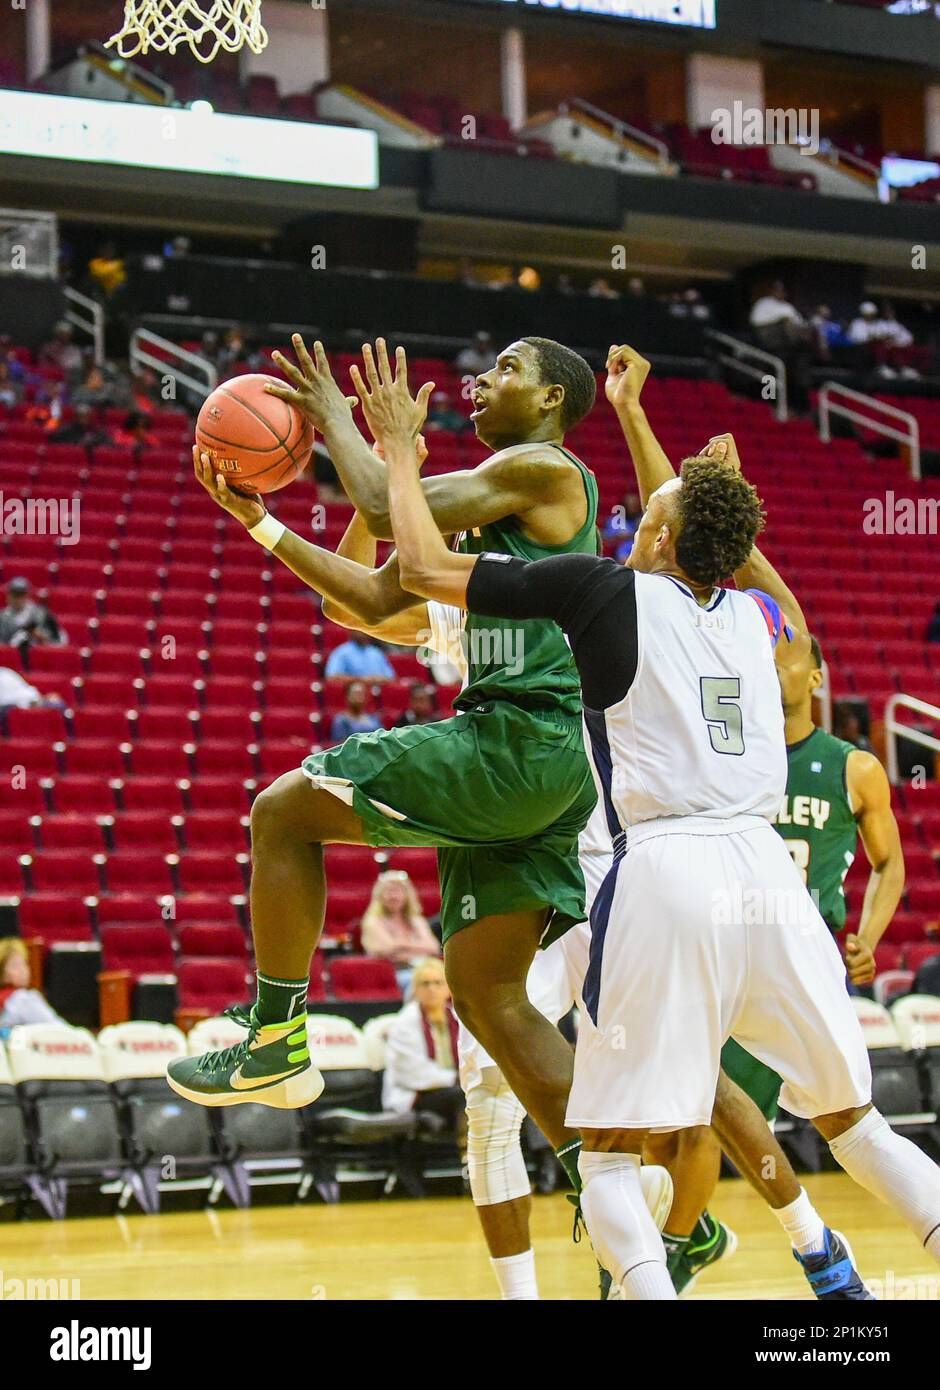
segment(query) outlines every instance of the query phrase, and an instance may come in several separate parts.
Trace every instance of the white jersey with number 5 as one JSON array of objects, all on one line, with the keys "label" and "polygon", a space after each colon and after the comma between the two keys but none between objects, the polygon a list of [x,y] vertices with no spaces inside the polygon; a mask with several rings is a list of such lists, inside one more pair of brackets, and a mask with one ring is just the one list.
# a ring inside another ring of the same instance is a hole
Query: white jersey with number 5
[{"label": "white jersey with number 5", "polygon": [[602,711],[585,710],[585,726],[599,791],[623,828],[657,818],[695,816],[724,819],[746,814],[770,818],[777,812],[786,787],[787,767],[783,712],[767,615],[753,594],[720,588],[707,606],[700,606],[687,585],[669,576],[636,573],[637,672],[624,698]]}]

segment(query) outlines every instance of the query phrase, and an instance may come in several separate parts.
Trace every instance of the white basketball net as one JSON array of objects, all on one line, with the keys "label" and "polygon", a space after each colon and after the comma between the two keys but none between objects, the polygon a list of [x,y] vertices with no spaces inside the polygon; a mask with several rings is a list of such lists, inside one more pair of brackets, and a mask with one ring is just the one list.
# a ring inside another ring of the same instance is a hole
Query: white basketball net
[{"label": "white basketball net", "polygon": [[150,50],[175,52],[181,44],[188,44],[199,62],[212,62],[220,48],[233,53],[246,45],[256,54],[263,50],[269,40],[260,17],[261,0],[168,0],[125,0],[123,28],[107,41],[105,47],[115,47],[122,57],[130,58]]}]

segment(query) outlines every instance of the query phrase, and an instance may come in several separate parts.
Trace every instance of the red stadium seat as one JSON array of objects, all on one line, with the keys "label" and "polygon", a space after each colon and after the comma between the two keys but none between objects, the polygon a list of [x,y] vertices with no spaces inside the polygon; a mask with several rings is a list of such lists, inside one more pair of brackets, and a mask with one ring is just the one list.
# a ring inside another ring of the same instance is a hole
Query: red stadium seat
[{"label": "red stadium seat", "polygon": [[248,964],[248,950],[244,933],[238,925],[208,924],[188,924],[179,928],[178,941],[181,954],[186,957],[212,957],[233,959]]},{"label": "red stadium seat", "polygon": [[250,996],[250,979],[243,962],[226,958],[195,957],[180,959],[177,971],[179,1009],[204,1012],[208,1016],[219,1014],[230,1005],[247,1003]]},{"label": "red stadium seat", "polygon": [[338,957],[331,962],[330,977],[333,996],[339,1000],[370,1000],[374,1001],[399,1000],[401,996],[394,967],[390,961],[363,956],[359,957]]},{"label": "red stadium seat", "polygon": [[71,895],[47,894],[34,894],[23,897],[18,910],[21,935],[26,939],[39,938],[47,945],[65,941],[89,941],[93,939],[88,909],[81,900]]},{"label": "red stadium seat", "polygon": [[97,866],[90,853],[76,850],[64,849],[60,850],[45,850],[34,855],[29,871],[33,887],[40,892],[56,892],[73,894],[78,897],[95,895],[99,892],[100,878]]},{"label": "red stadium seat", "polygon": [[145,974],[175,974],[176,964],[171,935],[164,925],[114,925],[102,927],[101,936],[103,968],[108,971],[129,971],[135,980]]},{"label": "red stadium seat", "polygon": [[174,884],[172,874],[165,854],[134,849],[127,849],[109,853],[104,868],[108,891],[115,894],[136,892],[157,895],[174,893]]},{"label": "red stadium seat", "polygon": [[180,856],[179,875],[183,892],[206,892],[239,894],[245,891],[247,868],[247,855],[243,856],[243,862],[239,865],[233,855],[222,852],[196,852],[190,851]]}]

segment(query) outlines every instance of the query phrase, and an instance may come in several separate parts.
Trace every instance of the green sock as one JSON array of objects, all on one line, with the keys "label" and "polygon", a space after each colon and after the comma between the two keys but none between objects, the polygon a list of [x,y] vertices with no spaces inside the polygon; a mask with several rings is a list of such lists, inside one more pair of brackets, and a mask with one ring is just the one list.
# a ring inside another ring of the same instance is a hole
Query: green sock
[{"label": "green sock", "polygon": [[582,1146],[582,1141],[580,1137],[566,1141],[555,1152],[558,1160],[564,1169],[575,1192],[580,1193],[582,1189],[582,1183],[578,1167],[578,1160]]},{"label": "green sock", "polygon": [[257,1021],[261,1025],[285,1022],[297,1016],[305,1016],[309,983],[307,979],[297,980],[285,980],[267,976],[258,971],[257,976],[257,1001],[253,1010]]}]

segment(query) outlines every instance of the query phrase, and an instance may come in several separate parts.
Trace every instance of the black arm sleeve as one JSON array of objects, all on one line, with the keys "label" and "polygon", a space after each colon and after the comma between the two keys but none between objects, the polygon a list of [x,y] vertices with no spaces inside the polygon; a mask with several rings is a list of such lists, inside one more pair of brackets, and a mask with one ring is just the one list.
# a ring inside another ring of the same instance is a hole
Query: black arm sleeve
[{"label": "black arm sleeve", "polygon": [[467,586],[467,608],[477,615],[525,619],[549,618],[565,631],[580,673],[584,706],[601,711],[623,698],[635,678],[638,656],[637,621],[634,571],[619,566],[615,561],[584,554],[566,554],[534,562],[485,551],[478,559]]}]

